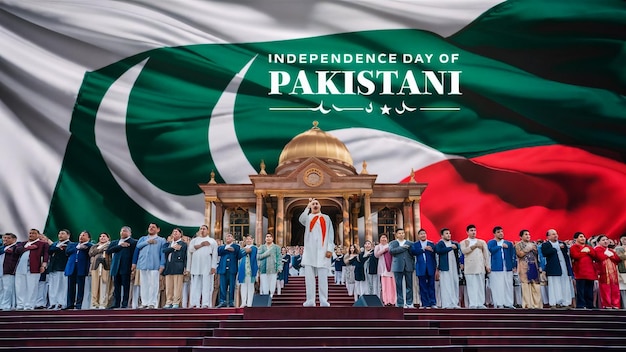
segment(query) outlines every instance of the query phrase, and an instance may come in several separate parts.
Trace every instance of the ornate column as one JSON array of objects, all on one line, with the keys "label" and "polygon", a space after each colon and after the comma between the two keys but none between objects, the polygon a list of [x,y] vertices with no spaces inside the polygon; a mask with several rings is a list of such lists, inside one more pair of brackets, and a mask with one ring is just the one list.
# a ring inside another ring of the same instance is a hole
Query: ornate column
[{"label": "ornate column", "polygon": [[351,210],[351,231],[350,236],[351,240],[351,244],[360,245],[359,243],[358,230],[358,217],[360,209],[360,199],[356,198],[358,199],[353,203],[353,207]]},{"label": "ornate column", "polygon": [[222,223],[223,219],[223,204],[220,202],[215,202],[216,208],[215,216],[214,237],[216,239],[223,239]]},{"label": "ornate column", "polygon": [[364,202],[365,200],[364,209],[365,231],[365,241],[370,240],[368,241],[373,241],[373,234],[371,214],[371,194],[367,192],[364,196]]},{"label": "ornate column", "polygon": [[[210,197],[205,197],[205,216],[204,223],[209,229],[209,233],[211,228],[212,216],[212,209],[213,199],[209,198]],[[211,235],[210,233],[208,234]]]},{"label": "ornate column", "polygon": [[396,214],[396,228],[403,228],[404,226],[404,217],[401,209],[399,208],[398,207]]},{"label": "ornate column", "polygon": [[[343,229],[342,228],[338,226],[334,226],[335,231],[334,242],[334,243],[336,247],[340,247],[344,244],[343,243],[342,237],[339,230]],[[338,224],[342,222],[343,218],[343,214],[336,213],[334,221],[333,224]]]},{"label": "ornate column", "polygon": [[403,204],[403,208],[404,226],[403,224],[404,231],[406,235],[406,239],[413,241],[415,240],[415,233],[414,235],[412,220],[413,220],[411,203],[407,198]]},{"label": "ornate column", "polygon": [[263,194],[259,191],[255,191],[256,199],[256,213],[255,236],[255,243],[259,244],[265,242],[264,237],[262,232],[263,230]]},{"label": "ornate column", "polygon": [[291,245],[292,237],[292,224],[291,220],[283,222],[285,223],[285,246],[289,246]]},{"label": "ornate column", "polygon": [[343,235],[342,242],[344,248],[348,248],[351,243],[350,237],[351,239],[350,232],[350,208],[349,201],[350,195],[344,193],[343,198],[343,205],[342,209],[343,215],[343,232],[342,237]]},{"label": "ornate column", "polygon": [[413,202],[413,210],[412,208],[413,214],[413,221],[415,228],[416,232],[417,231],[421,228],[420,211],[420,205],[421,197],[416,197],[411,199]]},{"label": "ornate column", "polygon": [[277,239],[276,226],[276,214],[272,206],[270,201],[266,201],[266,210],[268,217],[268,227],[267,232],[273,234],[275,237],[276,244],[278,240],[279,239]]},{"label": "ornate column", "polygon": [[285,237],[284,226],[284,194],[277,194],[277,204],[276,219],[275,223],[276,231],[275,235],[276,239],[276,243],[280,246],[285,246],[286,241]]}]

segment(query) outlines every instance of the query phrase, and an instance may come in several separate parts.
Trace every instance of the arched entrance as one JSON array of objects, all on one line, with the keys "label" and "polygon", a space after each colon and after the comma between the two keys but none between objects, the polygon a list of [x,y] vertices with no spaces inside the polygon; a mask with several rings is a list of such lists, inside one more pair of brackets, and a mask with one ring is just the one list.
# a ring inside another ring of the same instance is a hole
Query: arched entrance
[{"label": "arched entrance", "polygon": [[[300,199],[295,199],[287,205],[287,218],[289,222],[287,229],[285,245],[288,246],[302,246],[304,243],[304,234],[305,230],[303,225],[299,223],[299,218],[308,203],[308,198],[302,198]],[[339,203],[333,199],[316,198],[322,206],[322,212],[330,217],[333,223],[333,227],[335,235],[334,241],[335,245],[342,245],[341,230],[341,224],[342,210]]]}]

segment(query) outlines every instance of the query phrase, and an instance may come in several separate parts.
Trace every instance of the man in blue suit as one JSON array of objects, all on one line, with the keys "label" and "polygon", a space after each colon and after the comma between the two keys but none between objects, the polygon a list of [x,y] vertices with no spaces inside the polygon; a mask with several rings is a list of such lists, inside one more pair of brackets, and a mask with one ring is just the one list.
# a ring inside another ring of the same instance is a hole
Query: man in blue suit
[{"label": "man in blue suit", "polygon": [[413,244],[410,249],[410,253],[415,256],[415,272],[418,277],[421,302],[422,302],[421,307],[428,308],[436,308],[435,283],[436,262],[435,251],[435,244],[427,239],[427,232],[423,229],[418,230],[418,241]]},{"label": "man in blue suit", "polygon": [[225,235],[225,244],[218,247],[218,255],[220,258],[217,269],[217,273],[220,275],[219,300],[220,302],[216,308],[229,307],[234,307],[234,302],[235,282],[238,269],[238,260],[241,255],[239,244],[234,243],[233,235],[229,233]]},{"label": "man in blue suit", "polygon": [[504,240],[504,233],[502,227],[496,226],[493,230],[494,238],[487,243],[487,247],[491,258],[491,272],[489,275],[489,283],[491,290],[493,303],[496,308],[509,308],[514,309],[513,286],[513,273],[517,268],[517,257],[514,245],[510,241]]},{"label": "man in blue suit", "polygon": [[[414,243],[405,239],[405,234],[403,229],[396,229],[395,238],[389,245],[389,251],[392,256],[392,263],[391,270],[394,274],[396,286],[396,292],[397,298],[396,305],[399,307],[410,308],[414,308],[413,303],[413,280],[415,264],[415,260],[409,250]],[[404,292],[402,286],[403,279],[405,281],[406,289]],[[406,296],[406,304],[404,298],[405,294]]]},{"label": "man in blue suit", "polygon": [[435,251],[439,257],[438,265],[441,299],[441,308],[460,308],[459,303],[459,293],[460,289],[459,284],[461,271],[459,254],[460,250],[460,243],[452,241],[451,231],[447,228],[440,229],[441,240],[435,246]]},{"label": "man in blue suit", "polygon": [[65,271],[65,275],[68,276],[68,292],[66,309],[81,309],[84,295],[85,283],[86,276],[89,275],[90,263],[89,251],[92,245],[90,233],[86,231],[82,231],[79,236],[79,242],[77,243],[70,242],[65,252],[69,255]]},{"label": "man in blue suit", "polygon": [[136,246],[138,240],[131,238],[132,232],[131,227],[125,226],[120,229],[120,239],[111,243],[106,252],[110,255],[112,255],[112,259],[110,273],[114,283],[114,301],[110,308],[127,308],[129,299],[131,270],[133,256]]},{"label": "man in blue suit", "polygon": [[238,274],[237,278],[240,285],[241,307],[250,307],[252,306],[255,289],[255,284],[258,271],[258,265],[257,254],[258,248],[254,246],[252,237],[248,235],[244,237],[245,243],[245,247],[240,250],[240,260],[238,268]]}]

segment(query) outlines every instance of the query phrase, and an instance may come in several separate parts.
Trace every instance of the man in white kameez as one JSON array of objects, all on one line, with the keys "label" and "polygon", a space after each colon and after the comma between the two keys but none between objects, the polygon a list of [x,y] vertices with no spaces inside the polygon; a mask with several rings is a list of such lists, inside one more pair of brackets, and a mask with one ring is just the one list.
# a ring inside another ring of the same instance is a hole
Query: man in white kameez
[{"label": "man in white kameez", "polygon": [[190,288],[190,307],[195,308],[209,308],[213,307],[212,297],[214,288],[214,277],[218,263],[217,242],[209,236],[207,225],[202,225],[199,229],[197,236],[192,239],[188,247],[188,254],[187,269],[190,273],[191,277]]},{"label": "man in white kameez", "polygon": [[485,241],[476,238],[477,234],[475,225],[468,225],[466,229],[468,238],[461,242],[461,250],[464,255],[464,270],[469,300],[469,308],[478,309],[486,309],[485,302],[485,275],[491,272],[490,261],[490,256]]},{"label": "man in white kameez", "polygon": [[571,276],[573,275],[570,258],[568,253],[568,249],[564,242],[558,240],[558,234],[556,230],[550,229],[546,233],[547,241],[542,244],[541,251],[546,260],[545,270],[548,280],[548,300],[551,307],[556,308],[567,307],[571,306],[572,300],[572,288]]},{"label": "man in white kameez", "polygon": [[458,252],[460,247],[458,243],[451,240],[451,233],[449,229],[445,228],[440,231],[441,235],[441,240],[435,245],[435,251],[438,256],[438,262],[441,303],[441,308],[460,308],[459,303],[459,256]]},{"label": "man in white kameez", "polygon": [[316,199],[310,198],[309,203],[299,218],[300,223],[305,226],[304,243],[304,250],[302,256],[302,265],[304,268],[306,287],[306,300],[302,306],[315,306],[315,288],[316,284],[315,277],[318,276],[318,287],[320,306],[330,306],[328,299],[328,282],[327,278],[330,271],[331,260],[334,249],[334,229],[330,218],[326,215],[321,213],[321,205]]}]

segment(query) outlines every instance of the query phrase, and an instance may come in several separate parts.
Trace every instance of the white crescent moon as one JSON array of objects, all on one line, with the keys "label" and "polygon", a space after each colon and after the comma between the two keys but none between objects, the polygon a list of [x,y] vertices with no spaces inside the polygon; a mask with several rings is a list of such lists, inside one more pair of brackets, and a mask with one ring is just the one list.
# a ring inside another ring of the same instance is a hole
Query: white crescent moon
[{"label": "white crescent moon", "polygon": [[220,175],[226,183],[233,184],[238,184],[251,183],[249,176],[258,174],[257,172],[246,157],[238,141],[234,124],[234,108],[238,90],[248,70],[256,58],[256,56],[251,59],[231,81],[225,89],[213,110],[209,123],[208,136],[210,152],[214,163]]},{"label": "white crescent moon", "polygon": [[184,226],[195,226],[204,223],[204,194],[185,196],[177,195],[166,192],[152,184],[137,167],[131,157],[126,132],[126,119],[129,96],[136,81],[148,60],[145,60],[129,69],[111,85],[105,94],[97,111],[94,129],[96,144],[108,168],[118,184],[126,194],[145,210],[160,219],[169,223]]}]

